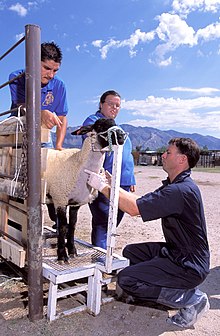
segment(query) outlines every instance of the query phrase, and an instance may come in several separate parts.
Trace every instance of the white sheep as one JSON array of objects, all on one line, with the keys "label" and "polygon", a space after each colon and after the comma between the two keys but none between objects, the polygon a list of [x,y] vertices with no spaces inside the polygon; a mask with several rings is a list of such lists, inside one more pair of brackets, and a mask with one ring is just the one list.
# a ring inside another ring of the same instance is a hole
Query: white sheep
[{"label": "white sheep", "polygon": [[[78,211],[80,206],[93,201],[97,195],[97,191],[94,191],[87,183],[88,175],[84,172],[85,168],[97,172],[98,174],[103,164],[105,151],[102,151],[103,148],[109,145],[109,140],[113,144],[123,144],[125,138],[125,134],[120,128],[116,127],[114,120],[110,119],[99,119],[93,125],[83,126],[72,134],[82,135],[91,132],[89,136],[85,139],[81,150],[77,149],[67,149],[60,151],[49,149],[48,154],[47,166],[45,174],[47,185],[47,196],[54,205],[57,216],[58,224],[58,247],[57,252],[59,261],[68,262],[68,256],[76,256],[76,250],[74,244],[74,234]],[[69,226],[67,223],[66,208],[69,204]],[[66,246],[68,251],[68,255],[65,248],[65,239],[67,236],[67,242]]]}]

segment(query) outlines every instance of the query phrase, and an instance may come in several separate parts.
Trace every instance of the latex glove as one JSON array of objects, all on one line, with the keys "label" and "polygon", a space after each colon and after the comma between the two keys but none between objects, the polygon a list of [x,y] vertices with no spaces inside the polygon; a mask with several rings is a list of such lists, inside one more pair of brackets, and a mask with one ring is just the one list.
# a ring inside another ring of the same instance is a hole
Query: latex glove
[{"label": "latex glove", "polygon": [[89,170],[85,169],[84,172],[88,174],[88,178],[87,182],[92,188],[96,189],[101,192],[108,184],[107,183],[105,177],[104,177],[101,175],[95,173]]}]

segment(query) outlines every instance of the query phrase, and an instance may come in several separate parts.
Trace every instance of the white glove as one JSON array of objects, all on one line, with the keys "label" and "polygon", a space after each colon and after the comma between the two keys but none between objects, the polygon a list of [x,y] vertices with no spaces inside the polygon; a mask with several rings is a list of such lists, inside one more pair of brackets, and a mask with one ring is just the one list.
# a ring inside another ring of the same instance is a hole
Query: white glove
[{"label": "white glove", "polygon": [[104,177],[89,170],[85,169],[84,172],[88,174],[88,178],[87,182],[92,188],[96,189],[101,192],[108,184],[107,183],[105,177]]}]

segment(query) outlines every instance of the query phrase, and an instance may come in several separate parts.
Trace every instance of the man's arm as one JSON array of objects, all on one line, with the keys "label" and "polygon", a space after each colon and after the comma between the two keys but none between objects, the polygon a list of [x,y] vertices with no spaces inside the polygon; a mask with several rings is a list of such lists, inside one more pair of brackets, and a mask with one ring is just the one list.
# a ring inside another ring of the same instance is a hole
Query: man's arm
[{"label": "man's arm", "polygon": [[66,134],[67,124],[67,120],[66,116],[57,116],[56,113],[53,113],[48,110],[42,110],[41,113],[41,120],[42,126],[50,129],[54,127],[55,126],[57,126],[56,133],[56,150],[62,150],[62,147],[64,139]]},{"label": "man's arm", "polygon": [[[135,216],[140,215],[139,210],[137,206],[136,200],[140,197],[132,193],[128,192],[121,188],[119,190],[119,203],[118,205],[121,210],[127,213],[132,216]],[[109,199],[110,199],[111,186],[108,184],[107,179],[109,182],[109,179],[102,176],[86,169],[85,170],[85,171],[88,175],[88,179],[87,183],[93,188],[96,189]]]},{"label": "man's arm", "polygon": [[61,122],[62,122],[61,127],[57,127],[56,134],[56,150],[62,150],[62,147],[64,139],[66,134],[67,124],[67,120],[66,116],[60,116],[57,118],[59,118]]},{"label": "man's arm", "polygon": [[[137,206],[136,200],[140,197],[130,192],[125,191],[124,189],[120,188],[119,191],[119,201],[118,206],[122,211],[127,213],[131,216],[135,216],[140,215],[139,210]],[[107,185],[101,191],[102,194],[109,199],[110,199],[111,186]]]}]

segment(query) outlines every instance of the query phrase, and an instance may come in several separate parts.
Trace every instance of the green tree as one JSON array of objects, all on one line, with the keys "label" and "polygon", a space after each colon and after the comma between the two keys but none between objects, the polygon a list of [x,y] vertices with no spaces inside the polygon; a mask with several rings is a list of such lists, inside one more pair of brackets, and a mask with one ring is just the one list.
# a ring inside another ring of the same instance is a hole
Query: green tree
[{"label": "green tree", "polygon": [[202,147],[202,151],[204,152],[208,152],[209,151],[207,145],[206,145]]},{"label": "green tree", "polygon": [[136,147],[136,151],[139,152],[140,152],[142,145],[137,145]]},{"label": "green tree", "polygon": [[163,146],[157,149],[157,153],[164,153],[166,151],[167,147],[165,146]]}]

